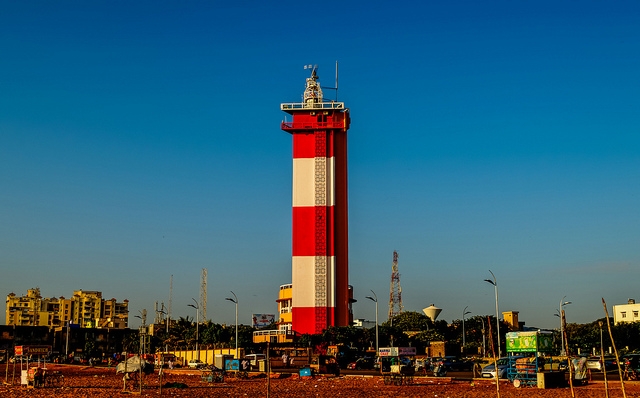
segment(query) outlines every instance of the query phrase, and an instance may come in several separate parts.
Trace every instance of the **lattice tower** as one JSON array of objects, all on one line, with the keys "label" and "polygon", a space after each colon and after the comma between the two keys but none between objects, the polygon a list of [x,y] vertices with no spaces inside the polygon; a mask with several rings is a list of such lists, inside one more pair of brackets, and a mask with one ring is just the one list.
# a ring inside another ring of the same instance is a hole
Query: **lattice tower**
[{"label": "lattice tower", "polygon": [[201,277],[200,305],[200,319],[205,322],[206,318],[207,296],[207,269],[203,267]]},{"label": "lattice tower", "polygon": [[393,254],[392,273],[391,275],[390,290],[389,311],[388,316],[389,320],[393,319],[397,315],[403,312],[404,308],[402,302],[402,290],[400,284],[400,274],[398,270],[398,255],[397,251],[394,251]]}]

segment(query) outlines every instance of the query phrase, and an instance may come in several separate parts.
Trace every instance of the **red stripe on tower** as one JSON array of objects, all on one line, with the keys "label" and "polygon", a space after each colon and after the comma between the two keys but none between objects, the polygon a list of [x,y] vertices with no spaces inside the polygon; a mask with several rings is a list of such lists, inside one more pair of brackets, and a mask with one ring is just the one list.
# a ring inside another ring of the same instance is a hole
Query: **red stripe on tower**
[{"label": "red stripe on tower", "polygon": [[350,121],[348,109],[340,102],[324,102],[315,67],[307,81],[302,103],[282,103],[280,109],[292,115],[292,122],[282,122],[282,129],[292,134],[293,138],[292,280],[292,330],[298,333],[319,333],[330,326],[349,326],[352,321],[349,299],[348,270],[347,133]]}]

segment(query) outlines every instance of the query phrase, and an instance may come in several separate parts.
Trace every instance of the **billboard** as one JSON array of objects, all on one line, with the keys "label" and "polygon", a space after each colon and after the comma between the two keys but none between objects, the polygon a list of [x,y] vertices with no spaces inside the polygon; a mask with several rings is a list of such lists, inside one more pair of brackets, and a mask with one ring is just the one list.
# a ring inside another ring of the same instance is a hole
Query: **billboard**
[{"label": "billboard", "polygon": [[14,351],[14,355],[19,356],[23,355],[27,356],[31,355],[38,356],[46,356],[51,354],[52,350],[52,346],[46,345],[35,345],[31,346],[15,346]]},{"label": "billboard", "polygon": [[275,314],[252,314],[252,326],[255,328],[261,328],[266,327],[270,325],[275,322]]},{"label": "billboard", "polygon": [[386,357],[407,356],[416,356],[416,347],[380,347],[378,356],[382,357]]},{"label": "billboard", "polygon": [[551,333],[546,333],[538,331],[522,331],[518,332],[509,332],[505,334],[507,352],[550,352],[553,348],[553,338]]}]

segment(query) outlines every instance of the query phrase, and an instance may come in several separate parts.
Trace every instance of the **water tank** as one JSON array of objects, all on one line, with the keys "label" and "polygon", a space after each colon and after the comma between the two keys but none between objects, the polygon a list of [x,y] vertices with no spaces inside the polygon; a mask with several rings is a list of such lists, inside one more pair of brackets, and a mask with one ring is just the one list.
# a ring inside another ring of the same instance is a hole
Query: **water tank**
[{"label": "water tank", "polygon": [[435,304],[431,304],[430,306],[423,309],[423,311],[427,317],[428,317],[433,321],[431,322],[435,322],[435,321],[441,312],[443,310],[433,305]]}]

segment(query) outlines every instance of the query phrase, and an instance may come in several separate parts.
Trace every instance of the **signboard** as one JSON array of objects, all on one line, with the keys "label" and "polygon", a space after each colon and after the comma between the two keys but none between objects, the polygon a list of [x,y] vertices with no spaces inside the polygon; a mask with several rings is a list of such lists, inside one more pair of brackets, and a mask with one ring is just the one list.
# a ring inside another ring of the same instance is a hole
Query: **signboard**
[{"label": "signboard", "polygon": [[416,347],[383,347],[379,349],[379,353],[377,354],[381,357],[386,357],[409,356],[416,356]]},{"label": "signboard", "polygon": [[229,371],[238,371],[239,369],[239,360],[237,359],[226,359],[224,365],[224,370]]},{"label": "signboard", "polygon": [[398,352],[399,356],[415,356],[416,354],[416,347],[398,347]]},{"label": "signboard", "polygon": [[396,347],[382,347],[384,348],[379,348],[379,353],[377,354],[381,357],[393,357],[398,356],[398,348]]},{"label": "signboard", "polygon": [[48,345],[37,345],[35,346],[15,346],[15,355],[18,356],[24,355],[27,356],[31,355],[36,356],[46,356],[51,354],[52,350],[52,346]]},{"label": "signboard", "polygon": [[275,314],[253,314],[252,317],[252,326],[255,328],[261,328],[266,327],[270,325],[275,322]]},{"label": "signboard", "polygon": [[512,332],[506,333],[506,342],[507,352],[547,352],[552,351],[553,347],[552,333],[544,333],[537,331],[532,331],[530,332]]}]

